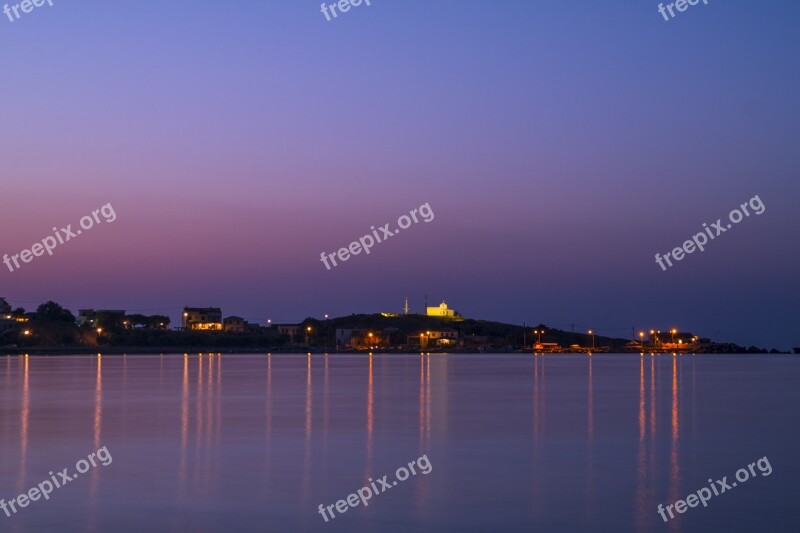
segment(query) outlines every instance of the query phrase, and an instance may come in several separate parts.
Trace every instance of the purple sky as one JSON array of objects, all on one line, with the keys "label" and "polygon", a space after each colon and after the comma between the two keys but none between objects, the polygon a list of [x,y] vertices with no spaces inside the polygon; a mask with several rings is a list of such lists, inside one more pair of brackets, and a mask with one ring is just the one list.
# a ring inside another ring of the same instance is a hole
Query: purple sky
[{"label": "purple sky", "polygon": [[[295,321],[312,316],[400,310],[406,294],[417,311],[426,293],[432,305],[443,299],[469,317],[597,329],[602,334],[624,336],[636,329],[675,327],[730,341],[785,349],[800,344],[798,228],[800,100],[798,3],[710,0],[665,23],[654,2],[371,1],[327,23],[317,2],[172,2],[164,4],[53,1],[15,21],[0,17],[3,99],[0,124],[3,230],[0,254],[16,253],[109,202],[118,220],[99,225],[12,273],[0,264],[0,295],[29,309],[50,298],[70,307],[126,308],[131,312],[167,313],[177,322],[181,306],[216,306],[254,321]],[[765,202],[766,213],[751,217],[664,273],[653,261],[756,194]],[[328,272],[318,258],[322,251],[331,252],[428,201],[436,215]]]}]

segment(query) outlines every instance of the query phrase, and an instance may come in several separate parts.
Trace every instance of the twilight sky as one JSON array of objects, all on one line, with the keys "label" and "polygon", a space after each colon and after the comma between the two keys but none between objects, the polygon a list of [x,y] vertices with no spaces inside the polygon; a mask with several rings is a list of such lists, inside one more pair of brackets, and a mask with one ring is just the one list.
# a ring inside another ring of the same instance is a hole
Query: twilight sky
[{"label": "twilight sky", "polygon": [[[167,313],[177,322],[181,306],[215,306],[253,321],[300,321],[303,317],[400,310],[406,294],[417,311],[426,293],[432,305],[443,299],[469,317],[594,329],[606,335],[630,336],[630,328],[675,327],[713,338],[782,349],[800,345],[800,252],[797,247],[800,152],[800,32],[800,4],[794,1],[709,0],[665,23],[652,0],[578,1],[372,0],[327,23],[316,1],[53,1],[12,22],[0,14],[3,102],[0,110],[1,254],[15,254],[86,215],[110,202],[118,215],[13,272],[0,263],[0,296],[29,309],[50,298],[70,308],[124,308],[130,312]],[[436,215],[431,223],[419,223],[328,272],[320,261],[320,252],[331,253],[427,201]],[[655,252],[666,253],[757,194],[767,206],[665,272],[654,262]]]}]

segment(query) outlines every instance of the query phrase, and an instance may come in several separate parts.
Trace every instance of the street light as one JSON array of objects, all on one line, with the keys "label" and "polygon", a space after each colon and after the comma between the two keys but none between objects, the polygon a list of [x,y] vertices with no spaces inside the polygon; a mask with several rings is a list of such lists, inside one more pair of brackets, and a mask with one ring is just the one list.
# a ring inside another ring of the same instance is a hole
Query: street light
[{"label": "street light", "polygon": [[26,330],[23,331],[23,335],[28,336],[31,334],[31,331],[26,329]]},{"label": "street light", "polygon": [[644,346],[643,342],[644,332],[642,331],[639,332],[640,340],[640,345],[643,346]]},{"label": "street light", "polygon": [[672,336],[672,342],[674,345],[675,341],[675,335],[677,332],[677,330],[673,328],[673,329],[670,330],[670,332]]},{"label": "street light", "polygon": [[594,330],[588,330],[588,334],[592,335],[592,349],[595,349],[595,335],[593,331]]},{"label": "street light", "polygon": [[102,328],[97,328],[97,333],[100,334],[102,333]]}]

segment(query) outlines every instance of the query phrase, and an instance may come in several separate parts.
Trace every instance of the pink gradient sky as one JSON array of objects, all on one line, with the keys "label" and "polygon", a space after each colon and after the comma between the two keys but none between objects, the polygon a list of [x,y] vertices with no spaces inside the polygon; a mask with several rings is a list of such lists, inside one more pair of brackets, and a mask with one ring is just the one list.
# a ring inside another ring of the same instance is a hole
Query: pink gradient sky
[{"label": "pink gradient sky", "polygon": [[[294,321],[313,316],[399,310],[407,294],[418,311],[426,293],[433,304],[443,298],[468,316],[520,323],[577,324],[611,335],[628,336],[630,328],[676,327],[741,343],[783,348],[798,345],[798,214],[798,36],[794,26],[800,7],[788,3],[766,9],[752,3],[718,4],[667,26],[650,6],[610,6],[584,1],[572,6],[517,2],[490,9],[477,2],[384,2],[327,23],[314,2],[280,2],[230,9],[211,2],[179,2],[157,7],[93,2],[58,4],[12,24],[0,20],[4,94],[0,132],[3,230],[0,253],[14,254],[109,201],[119,216],[13,272],[0,269],[0,295],[29,309],[50,298],[71,308],[98,307],[169,313],[176,322],[182,305],[213,306],[254,321]],[[768,208],[665,273],[653,260],[757,193]],[[331,252],[428,201],[437,217],[327,272],[319,252]]]}]

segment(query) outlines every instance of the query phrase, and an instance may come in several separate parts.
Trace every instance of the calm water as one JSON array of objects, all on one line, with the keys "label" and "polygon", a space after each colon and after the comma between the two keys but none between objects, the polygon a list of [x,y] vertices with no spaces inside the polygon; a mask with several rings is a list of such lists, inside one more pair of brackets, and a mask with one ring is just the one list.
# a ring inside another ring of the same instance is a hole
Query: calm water
[{"label": "calm water", "polygon": [[[268,531],[615,531],[800,531],[800,386],[800,359],[788,356],[488,355],[222,355],[159,356],[0,357],[0,497],[8,501],[66,467],[74,474],[76,462],[104,446],[114,460],[107,466],[100,465],[8,518],[0,511],[0,529],[10,531],[185,531],[189,532]],[[656,512],[657,503],[669,504],[708,485],[708,478],[733,480],[736,470],[767,456],[773,474],[756,476],[665,524]],[[330,505],[377,479],[425,454],[433,470],[415,475],[326,523],[318,512],[319,504]]]}]

